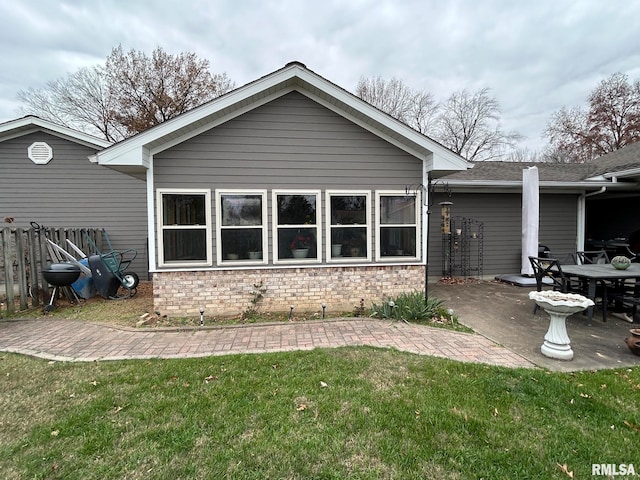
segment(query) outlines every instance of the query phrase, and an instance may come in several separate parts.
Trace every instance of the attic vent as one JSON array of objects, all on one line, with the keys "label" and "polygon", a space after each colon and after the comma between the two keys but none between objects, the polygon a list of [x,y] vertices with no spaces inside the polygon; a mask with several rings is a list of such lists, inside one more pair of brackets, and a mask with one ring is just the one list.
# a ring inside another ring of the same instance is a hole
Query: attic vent
[{"label": "attic vent", "polygon": [[51,147],[47,143],[43,142],[35,142],[28,147],[28,157],[36,164],[47,164],[53,157],[53,152]]}]

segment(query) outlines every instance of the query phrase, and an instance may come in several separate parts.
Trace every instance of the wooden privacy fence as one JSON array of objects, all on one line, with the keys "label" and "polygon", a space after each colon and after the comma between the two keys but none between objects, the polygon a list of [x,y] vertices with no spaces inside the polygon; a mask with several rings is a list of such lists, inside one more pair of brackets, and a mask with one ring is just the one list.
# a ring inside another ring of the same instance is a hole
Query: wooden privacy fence
[{"label": "wooden privacy fence", "polygon": [[49,286],[43,279],[41,273],[50,263],[58,263],[61,258],[53,254],[47,243],[47,238],[77,258],[78,256],[69,246],[66,240],[68,239],[87,255],[97,249],[87,240],[87,234],[101,251],[104,229],[89,228],[85,229],[75,228],[17,228],[5,227],[0,230],[0,318],[5,310],[7,315],[15,312],[16,308],[23,310],[41,305],[43,299],[42,292],[48,292]]}]

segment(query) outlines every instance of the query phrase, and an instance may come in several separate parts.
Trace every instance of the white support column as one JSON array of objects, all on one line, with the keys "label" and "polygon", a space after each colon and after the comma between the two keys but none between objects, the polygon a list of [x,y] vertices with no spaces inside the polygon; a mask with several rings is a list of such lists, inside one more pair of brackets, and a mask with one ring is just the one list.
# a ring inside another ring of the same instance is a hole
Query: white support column
[{"label": "white support column", "polygon": [[155,218],[156,218],[154,206],[154,182],[153,161],[151,158],[146,174],[146,183],[147,189],[146,193],[147,199],[147,214],[148,236],[148,264],[149,272],[152,272],[156,270],[156,248],[155,233],[156,229],[155,224]]}]

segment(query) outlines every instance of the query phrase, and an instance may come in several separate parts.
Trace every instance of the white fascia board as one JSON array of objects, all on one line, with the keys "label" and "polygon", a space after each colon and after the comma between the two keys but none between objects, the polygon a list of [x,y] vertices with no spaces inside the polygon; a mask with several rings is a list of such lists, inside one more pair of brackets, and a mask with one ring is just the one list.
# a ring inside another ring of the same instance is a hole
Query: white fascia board
[{"label": "white fascia board", "polygon": [[[243,101],[276,85],[287,80],[290,76],[283,76],[283,72],[281,71],[237,89],[192,110],[175,117],[121,142],[98,154],[98,163],[103,163],[102,157],[112,164],[116,164],[116,160],[125,154],[128,158],[128,153],[136,149],[140,149],[153,142],[166,136],[170,138],[172,133],[229,107],[236,105],[243,105]],[[190,131],[189,134],[168,140],[166,144],[174,145],[183,141],[192,135]],[[194,130],[194,132],[201,132],[211,128],[212,124],[207,123],[206,125]],[[164,147],[154,148],[154,153],[162,151]],[[246,109],[255,108],[255,103],[249,102],[250,107]],[[138,164],[142,166],[142,157]]]},{"label": "white fascia board", "polygon": [[88,134],[32,116],[28,116],[18,119],[0,124],[0,134],[6,133],[7,135],[2,137],[2,141],[20,137],[28,134],[43,130],[51,134],[71,141],[77,143],[94,148],[107,148],[113,143]]},{"label": "white fascia board", "polygon": [[97,160],[98,164],[106,166],[140,166],[148,169],[149,168],[151,156],[148,149],[141,145],[129,145],[129,148],[116,150],[108,149],[93,156],[93,159]]},{"label": "white fascia board", "polygon": [[[434,155],[439,159],[435,165],[444,170],[456,171],[469,169],[469,162],[436,142],[421,134],[314,73],[297,64],[293,64],[228,93],[208,103],[167,121],[113,146],[97,155],[98,163],[120,164],[121,159],[127,163],[134,160],[129,153],[166,137],[167,141],[153,148],[151,153],[154,154],[211,128],[232,118],[294,90],[298,90],[324,106],[336,112],[399,147],[422,159],[432,160]],[[188,131],[178,137],[171,134],[228,108],[232,110],[229,114]],[[312,91],[305,87],[305,83],[332,97],[336,102],[330,102],[315,95]],[[356,110],[372,121],[367,122],[347,113],[349,108]],[[377,124],[387,128],[397,134],[398,138],[391,137],[376,129]],[[427,151],[421,152],[411,147],[411,142]],[[298,79],[293,85],[286,82]],[[255,95],[256,101],[250,101]],[[143,165],[140,157],[139,165]]]},{"label": "white fascia board", "polygon": [[[513,181],[460,180],[448,180],[445,176],[441,179],[446,182],[451,187],[456,187],[472,189],[477,188],[521,188],[523,183],[521,180]],[[615,187],[629,186],[629,184],[623,185],[617,185],[607,181],[603,182],[567,182],[541,181],[539,183],[540,188],[547,188],[570,189],[578,191],[589,189],[598,189],[604,186],[608,188]]]},{"label": "white fascia board", "polygon": [[[401,138],[405,138],[427,150],[440,160],[438,166],[446,165],[442,170],[452,170],[459,171],[469,169],[469,163],[463,158],[443,146],[355,96],[307,70],[297,67],[299,71],[297,76],[314,87],[328,94],[346,106],[362,113],[376,123],[388,128],[398,134]],[[344,116],[346,112],[337,105],[329,103],[314,95],[313,96],[315,101]],[[353,116],[349,116],[350,120],[371,131],[372,124],[363,125],[361,121]],[[407,145],[400,140],[396,140],[386,136],[386,140],[406,149]],[[427,158],[423,152],[418,158]],[[380,131],[373,132],[380,136]]]},{"label": "white fascia board", "polygon": [[288,87],[261,98],[253,102],[243,105],[239,108],[232,111],[225,115],[219,117],[195,129],[189,131],[183,135],[174,138],[150,150],[150,155],[153,156],[161,152],[179,144],[189,139],[227,122],[262,105],[270,102],[281,96],[296,90],[292,87]]},{"label": "white fascia board", "polygon": [[613,172],[607,173],[606,172],[603,176],[606,178],[612,178],[610,179],[618,178],[631,177],[640,176],[640,168],[632,168],[634,169],[630,169]]}]

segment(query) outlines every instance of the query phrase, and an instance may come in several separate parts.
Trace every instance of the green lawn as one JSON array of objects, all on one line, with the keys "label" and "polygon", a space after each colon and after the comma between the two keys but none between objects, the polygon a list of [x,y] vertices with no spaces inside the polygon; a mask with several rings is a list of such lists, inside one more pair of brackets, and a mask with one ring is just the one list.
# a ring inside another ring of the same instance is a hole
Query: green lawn
[{"label": "green lawn", "polygon": [[592,463],[634,464],[640,470],[640,414],[637,400],[640,393],[640,369],[562,374],[536,370],[517,370],[462,363],[387,350],[350,348],[177,360],[102,362],[86,364],[56,363],[9,354],[0,354],[0,474],[3,478],[254,479],[539,479],[570,478],[560,467],[565,465],[575,478],[591,478]]}]

